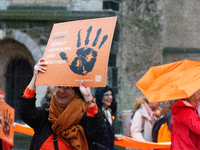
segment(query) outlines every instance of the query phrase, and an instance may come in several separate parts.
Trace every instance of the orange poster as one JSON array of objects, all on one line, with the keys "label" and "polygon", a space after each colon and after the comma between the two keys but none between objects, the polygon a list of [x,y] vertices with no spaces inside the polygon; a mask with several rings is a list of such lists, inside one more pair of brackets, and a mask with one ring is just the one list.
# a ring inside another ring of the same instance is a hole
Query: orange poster
[{"label": "orange poster", "polygon": [[79,86],[81,80],[85,81],[84,82],[84,86],[91,87],[102,87],[106,85],[106,80],[108,60],[117,17],[105,17],[107,18],[102,18],[83,20],[68,22],[54,24],[52,31],[43,56],[47,64],[47,71],[44,73],[39,73],[37,78],[36,85],[49,86]]},{"label": "orange poster", "polygon": [[8,143],[12,145],[14,145],[14,130],[13,130],[14,116],[15,111],[11,106],[10,107],[7,103],[3,102],[0,98],[0,138]]}]

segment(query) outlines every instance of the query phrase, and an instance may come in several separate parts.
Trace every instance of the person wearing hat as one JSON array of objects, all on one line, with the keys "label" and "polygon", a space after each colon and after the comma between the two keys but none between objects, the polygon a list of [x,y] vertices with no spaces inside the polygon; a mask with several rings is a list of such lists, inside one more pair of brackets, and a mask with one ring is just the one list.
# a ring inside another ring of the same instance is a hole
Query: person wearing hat
[{"label": "person wearing hat", "polygon": [[25,90],[20,96],[20,101],[18,109],[18,113],[23,121],[27,124],[34,129],[34,134],[30,146],[30,150],[40,150],[38,149],[47,150],[51,149],[60,150],[109,150],[104,145],[106,144],[107,138],[105,131],[106,131],[103,115],[97,106],[95,100],[92,95],[90,88],[83,87],[83,82],[80,83],[80,87],[75,87],[55,86],[55,95],[51,97],[50,105],[47,104],[40,107],[35,107],[36,95],[35,93],[36,89],[36,79],[38,72],[45,73],[47,64],[45,63],[44,59],[40,59],[34,67],[34,73],[32,78],[29,84]]},{"label": "person wearing hat", "polygon": [[114,115],[116,111],[117,107],[117,104],[114,96],[114,92],[113,89],[108,86],[104,87],[100,87],[96,89],[95,94],[96,102],[99,109],[103,112],[105,121],[106,121],[107,130],[106,132],[108,136],[109,137],[107,142],[107,146],[109,149],[110,150],[114,150],[116,149],[114,145],[114,130],[113,123]]},{"label": "person wearing hat", "polygon": [[4,92],[0,90],[0,99],[3,101],[5,101],[5,96]]}]

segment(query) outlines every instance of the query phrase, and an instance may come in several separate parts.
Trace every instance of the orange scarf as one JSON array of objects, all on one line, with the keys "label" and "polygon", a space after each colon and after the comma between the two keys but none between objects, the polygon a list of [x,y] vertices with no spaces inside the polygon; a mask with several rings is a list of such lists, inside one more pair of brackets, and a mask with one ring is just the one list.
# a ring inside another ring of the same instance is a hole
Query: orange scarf
[{"label": "orange scarf", "polygon": [[86,111],[86,107],[84,104],[83,100],[76,96],[73,99],[67,107],[66,109],[63,108],[58,105],[55,99],[55,96],[53,96],[51,100],[49,110],[48,108],[49,114],[48,120],[52,123],[52,127],[53,131],[56,135],[61,136],[63,140],[67,145],[67,146],[71,146],[75,148],[75,150],[88,150],[88,146],[87,141],[84,130],[80,124],[79,126],[79,123]]}]

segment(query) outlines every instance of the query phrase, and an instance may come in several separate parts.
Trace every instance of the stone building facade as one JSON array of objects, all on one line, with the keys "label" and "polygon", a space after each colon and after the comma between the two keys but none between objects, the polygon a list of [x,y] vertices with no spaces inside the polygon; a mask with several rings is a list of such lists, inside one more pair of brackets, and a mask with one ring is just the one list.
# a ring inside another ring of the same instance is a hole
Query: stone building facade
[{"label": "stone building facade", "polygon": [[132,1],[122,1],[121,5],[120,42],[120,50],[118,54],[117,63],[117,67],[120,72],[118,72],[118,83],[120,91],[119,94],[121,115],[124,109],[131,109],[134,107],[132,105],[136,97],[142,94],[135,84],[145,73],[152,66],[157,65],[164,64],[185,59],[200,60],[200,49],[199,41],[200,37],[199,30],[200,32],[198,11],[200,10],[200,1],[196,0],[175,0],[177,1],[169,0],[134,0]]},{"label": "stone building facade", "polygon": [[[0,0],[0,63],[0,77],[1,89],[5,91],[8,103],[12,103],[10,95],[20,93],[32,75],[31,71],[34,65],[42,56],[54,23],[77,20],[114,16],[118,16],[118,19],[112,44],[108,67],[107,80],[107,84],[115,89],[116,97],[118,103],[117,120],[121,120],[121,117],[124,110],[133,109],[133,103],[136,97],[142,94],[134,84],[143,76],[150,66],[158,65],[180,60],[185,59],[189,59],[200,60],[199,38],[200,34],[199,20],[200,1],[196,0],[117,0]],[[10,81],[10,76],[15,75],[13,78],[21,83],[17,77],[25,74],[24,70],[15,69],[11,66],[20,63],[22,68],[28,67],[26,79],[24,83],[17,92],[10,89],[16,89],[17,81],[14,86]],[[37,92],[38,100],[45,94],[45,88],[40,86]],[[15,101],[17,101],[16,95],[14,97]]]}]

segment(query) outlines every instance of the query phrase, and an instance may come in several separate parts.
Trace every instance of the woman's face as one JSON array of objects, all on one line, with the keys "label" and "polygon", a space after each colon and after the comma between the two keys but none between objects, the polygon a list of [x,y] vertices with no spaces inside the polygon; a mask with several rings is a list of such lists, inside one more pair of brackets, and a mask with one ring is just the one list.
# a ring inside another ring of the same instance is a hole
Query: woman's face
[{"label": "woman's face", "polygon": [[113,99],[113,95],[111,90],[110,90],[105,93],[104,94],[102,102],[104,108],[107,109],[111,104]]},{"label": "woman's face", "polygon": [[5,95],[1,94],[0,95],[0,99],[3,101],[5,101]]},{"label": "woman's face", "polygon": [[76,95],[75,91],[72,87],[68,87],[59,86],[55,87],[55,97],[56,101],[62,108],[66,108],[71,101],[75,96]]},{"label": "woman's face", "polygon": [[197,91],[192,95],[191,95],[189,99],[188,99],[190,103],[194,106],[195,106],[199,105],[200,99],[200,89]]},{"label": "woman's face", "polygon": [[148,104],[151,109],[153,110],[157,109],[160,105],[162,103],[158,102],[149,102],[149,104]]}]

